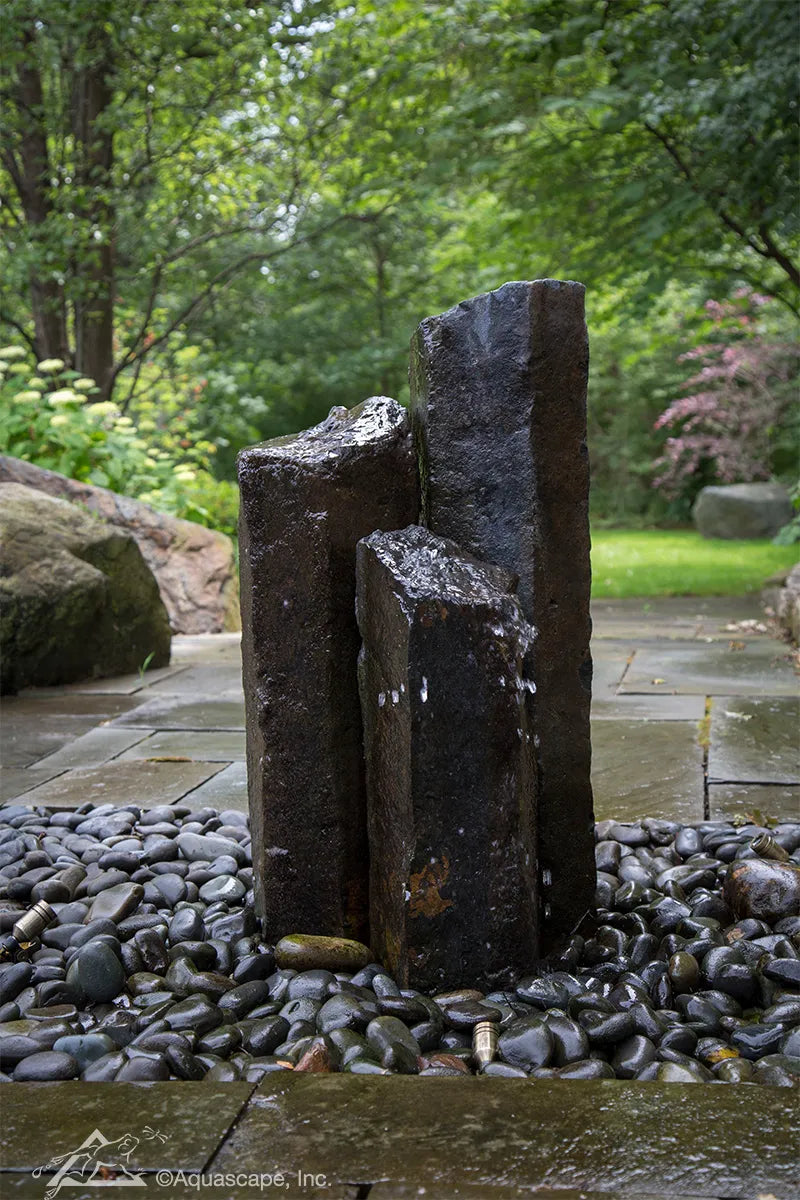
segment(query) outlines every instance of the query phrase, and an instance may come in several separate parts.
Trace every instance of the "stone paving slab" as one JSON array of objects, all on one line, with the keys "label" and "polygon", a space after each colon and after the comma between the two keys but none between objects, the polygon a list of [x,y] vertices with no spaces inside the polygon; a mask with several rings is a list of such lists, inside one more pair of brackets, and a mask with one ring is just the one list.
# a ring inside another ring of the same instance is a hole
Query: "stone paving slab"
[{"label": "stone paving slab", "polygon": [[647,816],[666,816],[685,823],[703,820],[704,804],[703,752],[698,742],[697,723],[676,721],[610,720],[592,721],[592,747],[593,757],[592,780],[596,821],[611,818],[625,821]]},{"label": "stone paving slab", "polygon": [[[233,1200],[255,1200],[259,1198],[293,1200],[361,1200],[364,1193],[361,1189],[345,1185],[317,1187],[306,1185],[298,1189],[295,1182],[260,1186],[259,1178],[240,1175],[233,1174],[226,1185],[222,1178],[219,1186],[215,1186],[206,1173],[176,1169],[161,1176],[159,1172],[143,1172],[141,1176],[146,1192],[110,1193],[111,1196],[138,1196],[164,1200]],[[0,1172],[0,1200],[43,1200],[46,1188],[54,1177],[50,1174],[37,1179],[28,1173]],[[102,1184],[83,1186],[71,1184],[60,1193],[62,1200],[95,1200],[108,1194],[99,1190]],[[537,1200],[552,1198],[559,1200],[579,1200],[579,1193],[537,1193]],[[481,1199],[472,1191],[473,1200]],[[641,1200],[638,1196],[624,1200]],[[495,1200],[494,1189],[490,1200]],[[601,1200],[610,1200],[606,1194]],[[411,1195],[420,1196],[415,1190]]]},{"label": "stone paving slab", "polygon": [[231,809],[245,813],[249,812],[246,763],[242,762],[233,762],[187,795],[186,799],[195,807],[213,807],[220,810]]},{"label": "stone paving slab", "polygon": [[[2,1089],[2,1120],[0,1124],[0,1170],[29,1173],[55,1156],[76,1150],[97,1129],[110,1142],[129,1134],[139,1140],[126,1161],[130,1169],[153,1171],[166,1168],[200,1171],[206,1166],[239,1116],[253,1089],[247,1082],[212,1086],[208,1083],[116,1083],[112,1086],[74,1081],[44,1084],[11,1084]],[[148,1135],[148,1130],[163,1134],[166,1140]]]},{"label": "stone paving slab", "polygon": [[593,721],[614,719],[656,721],[701,721],[705,714],[705,696],[700,694],[680,695],[676,694],[662,695],[657,694],[645,695],[631,694],[629,695],[615,695],[609,699],[593,697],[591,715]]},{"label": "stone paving slab", "polygon": [[134,694],[149,686],[176,678],[185,668],[171,663],[170,666],[149,670],[144,673],[133,673],[128,675],[81,681],[53,690],[54,694],[62,691],[68,695],[86,694],[91,695],[114,694]]},{"label": "stone paving slab", "polygon": [[800,783],[800,697],[745,697],[729,696],[715,698],[712,705],[708,770],[709,782],[739,781],[753,783]]},{"label": "stone paving slab", "polygon": [[671,639],[727,640],[734,636],[748,638],[764,637],[754,630],[739,630],[735,634],[725,629],[727,625],[747,621],[764,622],[764,613],[756,596],[746,597],[662,597],[649,600],[641,598],[595,600],[591,606],[593,639],[621,638],[636,641]]},{"label": "stone paving slab", "polygon": [[592,690],[593,702],[613,697],[628,669],[633,652],[632,646],[628,642],[614,641],[592,643],[593,676],[592,681]]},{"label": "stone paving slab", "polygon": [[43,783],[58,776],[62,772],[58,769],[40,769],[36,766],[28,767],[13,767],[7,768],[3,766],[0,770],[0,803],[6,803],[23,795]]},{"label": "stone paving slab", "polygon": [[[222,762],[227,764],[245,759],[245,737],[243,731],[188,731],[157,731],[144,738],[120,755],[117,761],[122,762],[134,760],[153,760],[162,757],[183,757],[200,762]],[[115,732],[125,732],[121,729]]]},{"label": "stone paving slab", "polygon": [[680,642],[663,642],[656,646],[639,647],[620,688],[621,693],[691,693],[709,695],[797,695],[800,682],[791,664],[788,647],[771,639],[745,640],[734,637],[728,641],[703,644]]},{"label": "stone paving slab", "polygon": [[71,768],[86,768],[100,765],[120,755],[138,742],[148,737],[148,731],[144,729],[121,729],[103,725],[96,727],[65,745],[55,752],[37,761],[34,769],[39,772],[51,771],[53,775]]},{"label": "stone paving slab", "polygon": [[241,668],[241,632],[233,633],[189,635],[173,635],[171,662],[173,666],[185,666],[191,664],[210,665],[223,663]]},{"label": "stone paving slab", "polygon": [[[664,1200],[664,1193],[647,1193],[614,1190],[610,1191],[538,1188],[533,1191],[514,1186],[492,1185],[448,1184],[444,1186],[400,1185],[379,1183],[368,1188],[368,1200],[438,1200],[479,1200],[483,1195],[489,1200],[519,1200],[520,1196],[530,1196],[537,1200]],[[682,1193],[682,1200],[704,1200],[699,1196]]]},{"label": "stone paving slab", "polygon": [[214,691],[196,693],[195,698],[189,699],[185,696],[161,696],[149,693],[146,701],[114,721],[115,726],[139,726],[162,730],[244,730],[244,704],[240,689],[239,696],[223,699],[217,698]]},{"label": "stone paving slab", "polygon": [[174,677],[152,683],[150,687],[153,692],[166,695],[204,695],[221,699],[234,699],[242,694],[242,680],[241,661],[234,663],[223,663],[211,665],[190,665]]},{"label": "stone paving slab", "polygon": [[174,803],[209,779],[222,768],[216,763],[176,762],[153,763],[145,760],[134,762],[112,762],[93,768],[70,770],[24,794],[26,804],[68,809],[80,807],[84,803],[102,804],[110,802],[120,805],[135,804],[145,808]]},{"label": "stone paving slab", "polygon": [[386,1200],[397,1187],[435,1189],[472,1186],[476,1195],[492,1196],[492,1187],[516,1188],[519,1194],[542,1188],[641,1195],[748,1198],[770,1193],[778,1200],[797,1196],[797,1158],[800,1148],[795,1095],[788,1097],[778,1089],[759,1089],[757,1104],[751,1088],[611,1082],[493,1080],[485,1078],[420,1080],[404,1076],[391,1078],[303,1077],[286,1074],[268,1076],[211,1164],[211,1170],[250,1170],[273,1160],[276,1166],[324,1174],[332,1184],[383,1184]]},{"label": "stone paving slab", "polygon": [[788,786],[750,785],[735,783],[723,784],[711,784],[708,789],[710,819],[715,820],[759,813],[778,822],[800,820],[800,785]]},{"label": "stone paving slab", "polygon": [[95,726],[114,718],[131,708],[135,701],[124,695],[71,694],[68,699],[60,692],[49,691],[42,695],[38,689],[31,689],[14,696],[3,697],[0,724],[0,761],[5,768],[28,766],[49,755]]}]

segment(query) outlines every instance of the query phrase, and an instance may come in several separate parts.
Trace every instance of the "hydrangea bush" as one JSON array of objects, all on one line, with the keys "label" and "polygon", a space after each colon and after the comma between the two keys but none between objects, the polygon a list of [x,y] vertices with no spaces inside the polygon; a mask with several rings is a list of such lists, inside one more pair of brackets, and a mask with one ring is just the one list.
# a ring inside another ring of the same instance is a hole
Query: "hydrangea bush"
[{"label": "hydrangea bush", "polygon": [[161,425],[149,416],[126,416],[114,402],[95,399],[100,393],[93,380],[67,368],[61,359],[46,359],[34,364],[25,348],[13,344],[0,348],[0,451],[78,480],[107,488],[142,501],[158,509],[235,534],[237,503],[235,484],[216,480],[209,469],[216,446],[193,431],[185,418],[174,418]]}]

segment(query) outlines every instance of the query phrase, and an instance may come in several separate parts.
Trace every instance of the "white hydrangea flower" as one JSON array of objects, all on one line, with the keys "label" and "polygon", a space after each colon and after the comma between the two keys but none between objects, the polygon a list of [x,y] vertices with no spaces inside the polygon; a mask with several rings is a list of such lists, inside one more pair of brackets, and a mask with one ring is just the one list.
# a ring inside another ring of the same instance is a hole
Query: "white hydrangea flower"
[{"label": "white hydrangea flower", "polygon": [[11,345],[0,348],[0,360],[7,361],[26,357],[26,350],[20,346]]},{"label": "white hydrangea flower", "polygon": [[118,410],[113,402],[107,401],[103,402],[97,402],[87,406],[85,411],[94,418],[98,418],[102,419],[108,417],[115,416],[118,414]]},{"label": "white hydrangea flower", "polygon": [[83,392],[91,391],[96,385],[94,380],[88,377],[81,377],[73,381],[72,386],[75,390]]},{"label": "white hydrangea flower", "polygon": [[70,419],[68,415],[57,413],[50,417],[49,424],[55,427],[67,425]]},{"label": "white hydrangea flower", "polygon": [[20,402],[28,403],[40,401],[42,397],[40,392],[33,390],[27,390],[17,393],[15,399]]},{"label": "white hydrangea flower", "polygon": [[58,407],[72,403],[80,398],[70,387],[52,392],[48,398],[48,401],[51,406]]},{"label": "white hydrangea flower", "polygon": [[56,358],[44,359],[37,363],[37,369],[44,374],[53,374],[62,370],[65,365],[64,360]]}]

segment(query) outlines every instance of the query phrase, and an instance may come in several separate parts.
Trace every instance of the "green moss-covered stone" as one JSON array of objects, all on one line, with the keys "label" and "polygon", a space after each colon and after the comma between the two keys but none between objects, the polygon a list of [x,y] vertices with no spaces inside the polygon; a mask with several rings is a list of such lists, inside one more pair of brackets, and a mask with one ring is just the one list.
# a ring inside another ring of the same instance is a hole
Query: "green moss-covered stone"
[{"label": "green moss-covered stone", "polygon": [[129,673],[138,670],[147,659],[152,667],[168,665],[170,653],[170,627],[158,587],[134,539],[68,502],[53,498],[18,483],[0,483],[0,543],[3,565],[0,581],[0,690],[11,693],[25,686],[50,686],[87,678]]},{"label": "green moss-covered stone", "polygon": [[318,969],[347,972],[356,972],[368,964],[372,957],[369,948],[360,942],[344,938],[299,934],[291,934],[282,938],[275,947],[276,964],[280,968],[292,968],[298,971]]}]

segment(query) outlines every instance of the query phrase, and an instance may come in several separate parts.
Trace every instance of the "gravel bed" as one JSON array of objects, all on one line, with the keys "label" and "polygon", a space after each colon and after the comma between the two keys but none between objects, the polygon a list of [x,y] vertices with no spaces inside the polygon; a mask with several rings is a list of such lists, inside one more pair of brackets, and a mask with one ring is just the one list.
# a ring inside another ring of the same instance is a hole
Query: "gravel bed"
[{"label": "gravel bed", "polygon": [[[44,899],[58,912],[31,961],[0,964],[0,1081],[163,1080],[259,1081],[267,1072],[282,1070],[376,1074],[464,1075],[477,1073],[471,1045],[475,1023],[492,1020],[498,1031],[497,1055],[481,1073],[512,1077],[800,1085],[800,872],[800,822],[768,831],[790,856],[776,902],[773,886],[762,916],[734,916],[730,888],[734,867],[755,856],[749,844],[762,827],[709,822],[689,827],[661,820],[597,825],[597,927],[507,990],[485,993],[469,986],[433,998],[398,986],[362,946],[329,939],[284,939],[275,946],[261,940],[254,915],[249,831],[244,814],[176,804],[147,810],[87,805],[74,812],[12,805],[0,810],[0,934],[7,934],[22,910]],[[73,895],[59,874],[77,863],[87,872]]]}]

